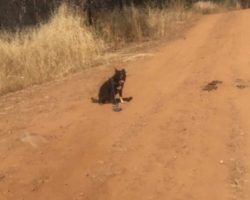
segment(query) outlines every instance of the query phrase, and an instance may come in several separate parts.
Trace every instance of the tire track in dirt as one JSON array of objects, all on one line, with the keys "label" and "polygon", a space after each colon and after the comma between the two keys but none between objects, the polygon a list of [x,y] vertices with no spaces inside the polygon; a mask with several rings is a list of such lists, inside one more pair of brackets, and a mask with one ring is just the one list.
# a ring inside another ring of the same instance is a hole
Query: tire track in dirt
[{"label": "tire track in dirt", "polygon": [[234,125],[232,131],[231,137],[231,141],[229,145],[229,152],[231,156],[230,161],[229,168],[230,166],[230,184],[232,188],[234,195],[232,199],[236,200],[240,199],[241,200],[247,199],[245,197],[245,191],[246,187],[245,183],[246,177],[246,161],[245,163],[246,157],[245,153],[246,151],[245,144],[245,140],[244,136],[245,134],[241,127],[240,123],[237,109],[232,104],[232,122]]}]

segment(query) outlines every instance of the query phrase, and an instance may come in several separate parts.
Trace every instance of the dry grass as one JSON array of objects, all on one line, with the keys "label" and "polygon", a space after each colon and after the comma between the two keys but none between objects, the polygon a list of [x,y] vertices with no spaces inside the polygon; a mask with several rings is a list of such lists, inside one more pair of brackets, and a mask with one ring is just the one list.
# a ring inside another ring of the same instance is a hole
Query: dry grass
[{"label": "dry grass", "polygon": [[216,13],[228,10],[229,9],[239,9],[241,7],[239,1],[237,0],[225,0],[219,3],[217,3],[210,1],[202,1],[202,0],[195,3],[194,2],[193,9],[194,11],[200,13],[205,14]]},{"label": "dry grass", "polygon": [[82,23],[82,19],[76,15],[72,15],[68,8],[62,6],[50,22],[35,29],[10,36],[8,36],[5,32],[0,39],[0,58],[1,62],[0,71],[0,94],[2,94],[23,88],[33,84],[37,84],[46,81],[51,80],[75,71],[89,66],[98,58],[105,48],[104,42],[99,38],[98,38]]},{"label": "dry grass", "polygon": [[178,23],[184,22],[191,18],[193,13],[185,9],[184,6],[178,6],[174,5],[173,7],[166,9],[161,9],[148,7],[144,8],[128,7],[122,10],[115,10],[110,13],[100,13],[97,19],[95,27],[97,31],[108,44],[113,47],[118,48],[129,42],[138,42],[149,39],[153,39],[161,37],[168,35],[170,29]]},{"label": "dry grass", "polygon": [[203,14],[205,14],[214,13],[219,11],[221,7],[217,4],[211,1],[200,1],[196,2],[193,6],[194,10]]},{"label": "dry grass", "polygon": [[105,57],[108,50],[121,47],[130,42],[137,42],[162,37],[168,35],[173,27],[191,18],[192,14],[184,9],[182,5],[175,5],[171,8],[161,10],[154,8],[137,8],[133,7],[127,8],[121,11],[115,10],[110,13],[99,13],[95,22],[95,27],[90,28],[85,25],[82,16],[72,11],[66,6],[62,5],[51,20],[46,24],[40,26],[29,30],[14,34],[6,33],[0,33],[0,58],[1,62],[0,71],[0,95],[21,89],[34,84],[38,84],[47,81],[52,80],[91,66]]},{"label": "dry grass", "polygon": [[175,5],[173,8],[169,9],[162,10],[158,9],[149,9],[148,12],[149,17],[148,18],[149,31],[149,36],[158,38],[161,37],[168,36],[171,32],[177,25],[185,23],[186,21],[191,19],[194,15],[194,13],[190,11],[185,10],[185,8],[181,5],[177,7]]}]

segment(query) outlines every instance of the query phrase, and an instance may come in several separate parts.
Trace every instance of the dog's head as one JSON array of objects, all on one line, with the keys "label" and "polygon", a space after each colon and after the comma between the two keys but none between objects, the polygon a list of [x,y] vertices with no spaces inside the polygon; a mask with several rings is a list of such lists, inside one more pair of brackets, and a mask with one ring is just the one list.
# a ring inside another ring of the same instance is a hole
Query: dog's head
[{"label": "dog's head", "polygon": [[121,86],[125,83],[126,79],[126,73],[125,69],[120,69],[122,70],[115,69],[115,73],[113,77],[115,83],[116,83]]}]

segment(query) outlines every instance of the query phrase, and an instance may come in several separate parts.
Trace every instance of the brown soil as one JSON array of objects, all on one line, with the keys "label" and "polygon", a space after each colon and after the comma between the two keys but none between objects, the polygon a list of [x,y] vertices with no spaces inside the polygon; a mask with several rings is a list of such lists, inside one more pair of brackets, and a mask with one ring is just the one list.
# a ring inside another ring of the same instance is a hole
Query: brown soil
[{"label": "brown soil", "polygon": [[[123,111],[113,113],[111,105],[100,105],[91,103],[90,97],[95,96],[101,83],[113,73],[113,69],[108,67],[94,68],[61,81],[46,84],[1,97],[0,104],[0,200],[145,200],[245,200],[250,199],[250,162],[249,158],[250,154],[250,108],[249,104],[250,92],[248,86],[243,90],[238,89],[235,80],[250,80],[250,41],[249,10],[205,16],[184,37],[168,42],[153,56],[128,63],[125,67],[128,72],[128,77],[125,89],[125,96],[134,96],[133,100],[122,105]],[[205,92],[200,89],[213,80],[224,81],[215,92]]]}]

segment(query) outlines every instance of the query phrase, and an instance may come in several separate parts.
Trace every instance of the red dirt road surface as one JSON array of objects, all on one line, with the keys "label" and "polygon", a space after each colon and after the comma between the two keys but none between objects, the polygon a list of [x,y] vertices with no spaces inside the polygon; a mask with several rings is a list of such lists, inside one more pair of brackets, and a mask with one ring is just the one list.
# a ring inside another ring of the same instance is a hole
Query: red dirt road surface
[{"label": "red dirt road surface", "polygon": [[129,76],[125,87],[125,96],[134,96],[133,101],[122,105],[124,111],[117,113],[113,112],[110,105],[101,106],[90,102],[90,97],[95,96],[101,83],[113,73],[113,68],[102,67],[88,70],[65,80],[46,84],[1,97],[0,104],[0,200],[7,200],[250,200],[250,194],[250,121],[250,10],[245,10],[205,16],[181,38],[168,42],[153,56],[131,62],[125,66]]}]

